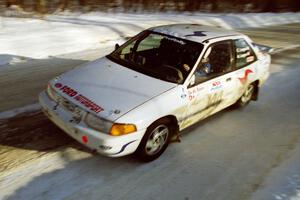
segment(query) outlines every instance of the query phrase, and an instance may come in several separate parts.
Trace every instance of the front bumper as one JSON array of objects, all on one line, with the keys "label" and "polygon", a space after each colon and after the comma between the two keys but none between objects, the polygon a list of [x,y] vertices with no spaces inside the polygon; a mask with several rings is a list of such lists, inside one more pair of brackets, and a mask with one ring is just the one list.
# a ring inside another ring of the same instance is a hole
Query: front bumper
[{"label": "front bumper", "polygon": [[[44,90],[39,96],[39,101],[46,116],[59,127],[69,135],[77,141],[91,149],[96,151],[101,154],[111,157],[118,157],[130,154],[134,152],[137,148],[145,132],[145,130],[138,131],[127,135],[119,136],[112,136],[106,133],[102,133],[90,128],[81,120],[74,120],[74,115],[64,107],[51,100],[48,96]],[[82,120],[84,117],[82,115]]]}]

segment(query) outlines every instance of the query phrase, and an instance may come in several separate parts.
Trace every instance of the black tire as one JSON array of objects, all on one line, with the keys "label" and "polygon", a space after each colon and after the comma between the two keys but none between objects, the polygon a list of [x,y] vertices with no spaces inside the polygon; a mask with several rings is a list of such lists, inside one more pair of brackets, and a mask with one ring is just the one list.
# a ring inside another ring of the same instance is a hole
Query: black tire
[{"label": "black tire", "polygon": [[253,99],[253,95],[255,94],[256,88],[254,87],[258,87],[256,85],[252,83],[253,84],[249,84],[246,88],[243,94],[240,98],[235,104],[236,107],[243,107],[249,104],[252,99]]},{"label": "black tire", "polygon": [[136,152],[136,154],[141,161],[148,162],[152,161],[156,159],[165,151],[169,144],[172,133],[171,134],[170,121],[167,119],[162,119],[155,122],[151,125],[148,128]]}]

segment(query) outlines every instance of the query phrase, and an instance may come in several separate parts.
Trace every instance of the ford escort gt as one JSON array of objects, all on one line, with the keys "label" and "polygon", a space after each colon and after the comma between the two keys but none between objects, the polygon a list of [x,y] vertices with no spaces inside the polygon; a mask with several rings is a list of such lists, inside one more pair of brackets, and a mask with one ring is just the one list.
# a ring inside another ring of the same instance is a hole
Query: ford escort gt
[{"label": "ford escort gt", "polygon": [[176,138],[180,131],[205,118],[229,106],[234,105],[241,107],[246,105],[252,100],[257,100],[260,88],[269,76],[270,55],[255,45],[249,37],[237,32],[206,26],[191,24],[176,24],[154,27],[143,31],[120,46],[116,45],[115,49],[111,54],[62,74],[49,82],[46,90],[39,95],[39,101],[45,114],[58,126],[73,138],[96,152],[111,157],[117,157],[134,153],[146,162],[156,159],[164,152],[172,138]]}]

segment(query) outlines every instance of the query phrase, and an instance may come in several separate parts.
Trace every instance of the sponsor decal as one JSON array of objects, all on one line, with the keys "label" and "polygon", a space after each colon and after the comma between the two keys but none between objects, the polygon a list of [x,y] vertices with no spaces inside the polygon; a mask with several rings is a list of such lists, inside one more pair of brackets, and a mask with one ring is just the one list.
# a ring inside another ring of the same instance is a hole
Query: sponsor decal
[{"label": "sponsor decal", "polygon": [[248,51],[251,49],[249,47],[245,47],[243,48],[237,48],[236,51],[238,53]]},{"label": "sponsor decal", "polygon": [[237,58],[246,58],[246,57],[251,55],[251,53],[249,52],[245,52],[245,53],[237,55]]},{"label": "sponsor decal", "polygon": [[56,83],[55,86],[57,88],[61,88],[62,86],[62,84],[60,83]]},{"label": "sponsor decal", "polygon": [[104,109],[86,97],[81,94],[80,94],[75,90],[68,86],[64,85],[60,83],[56,83],[54,86],[59,90],[68,95],[68,96],[73,98],[73,99],[81,104],[90,110],[95,112],[98,113],[104,110]]},{"label": "sponsor decal", "polygon": [[176,39],[177,38],[164,37],[165,39],[178,43],[182,45],[185,45],[186,43],[184,41]]},{"label": "sponsor decal", "polygon": [[249,69],[246,69],[244,73],[244,77],[238,78],[242,84],[245,84],[246,83],[248,79],[248,75],[251,73],[253,73],[253,71]]},{"label": "sponsor decal", "polygon": [[204,88],[202,87],[195,87],[188,90],[188,95],[190,102],[192,100],[197,96],[198,92],[202,91]]},{"label": "sponsor decal", "polygon": [[195,88],[193,89],[188,91],[188,96],[190,101],[194,99],[196,95],[196,89]]},{"label": "sponsor decal", "polygon": [[248,63],[254,61],[254,56],[250,56],[246,58],[246,62]]},{"label": "sponsor decal", "polygon": [[134,140],[130,142],[122,146],[122,147],[119,152],[111,154],[109,155],[115,155],[119,154],[123,152],[127,146],[136,141],[138,140]]},{"label": "sponsor decal", "polygon": [[222,85],[220,81],[216,81],[212,83],[212,88],[209,90],[212,91],[222,88]]}]

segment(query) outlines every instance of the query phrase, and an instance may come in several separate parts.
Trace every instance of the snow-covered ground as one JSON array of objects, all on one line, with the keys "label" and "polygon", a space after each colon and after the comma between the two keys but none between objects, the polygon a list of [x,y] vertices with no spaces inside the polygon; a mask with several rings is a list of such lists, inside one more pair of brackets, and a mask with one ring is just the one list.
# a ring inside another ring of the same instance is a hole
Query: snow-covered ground
[{"label": "snow-covered ground", "polygon": [[22,113],[35,111],[41,109],[41,107],[39,103],[34,103],[36,104],[30,104],[26,106],[21,107],[6,111],[2,112],[0,112],[0,120],[3,119],[11,118],[17,115]]},{"label": "snow-covered ground", "polygon": [[270,13],[228,14],[143,14],[106,13],[96,12],[85,14],[51,15],[46,16],[42,19],[18,18],[8,18],[4,17],[0,18],[0,64],[19,62],[23,62],[30,58],[45,58],[49,56],[57,56],[63,54],[81,51],[88,49],[93,49],[102,48],[109,45],[113,45],[117,41],[122,42],[127,36],[132,36],[144,29],[153,26],[174,23],[195,23],[223,27],[229,29],[233,29],[251,27],[260,27],[270,25],[287,23],[300,22],[300,13],[284,13],[276,14]]},{"label": "snow-covered ground", "polygon": [[284,162],[273,170],[269,175],[262,185],[260,189],[253,194],[252,200],[300,200],[300,146],[299,141],[296,147],[289,154]]}]

